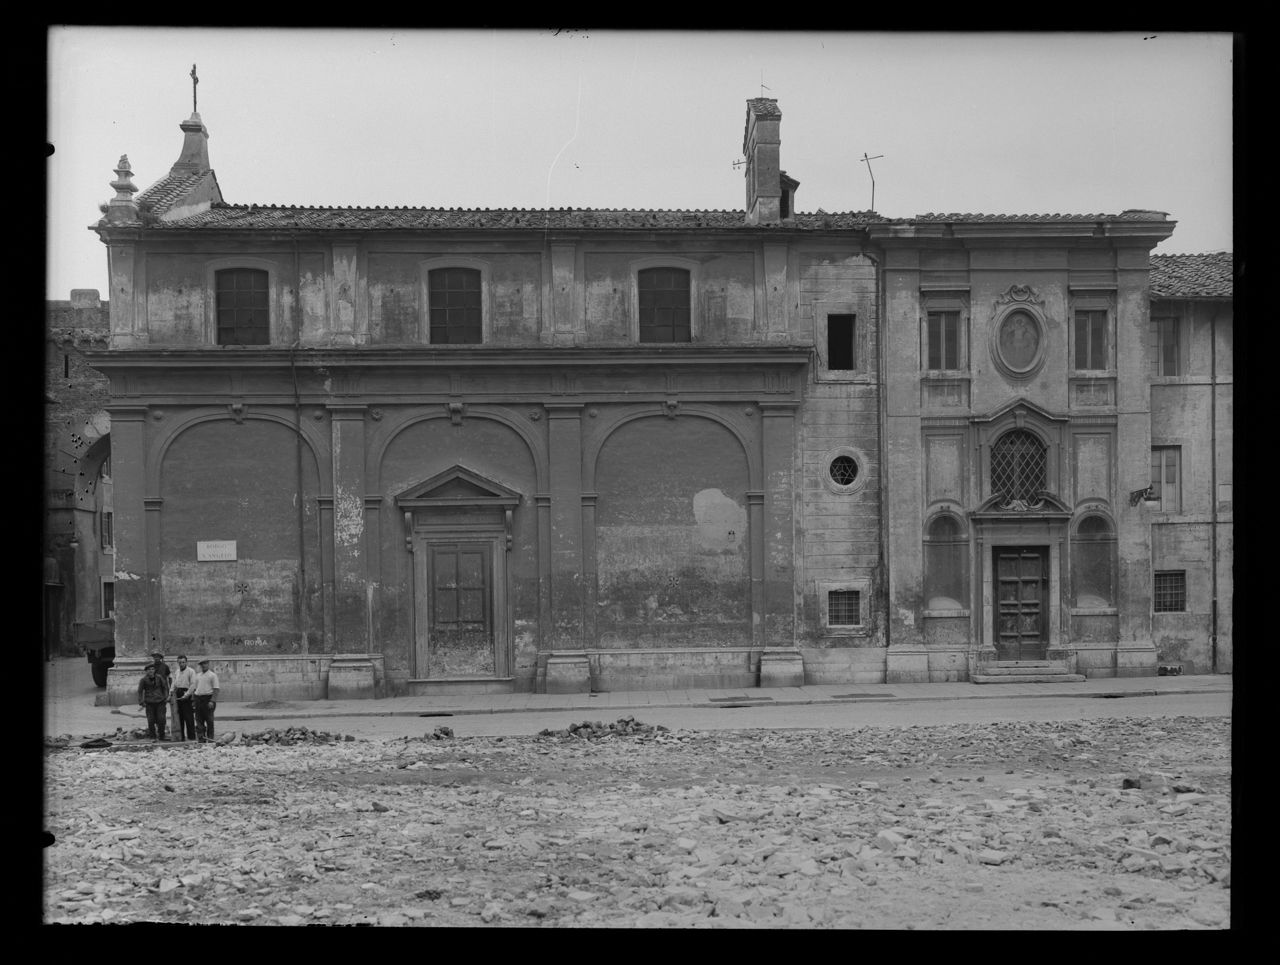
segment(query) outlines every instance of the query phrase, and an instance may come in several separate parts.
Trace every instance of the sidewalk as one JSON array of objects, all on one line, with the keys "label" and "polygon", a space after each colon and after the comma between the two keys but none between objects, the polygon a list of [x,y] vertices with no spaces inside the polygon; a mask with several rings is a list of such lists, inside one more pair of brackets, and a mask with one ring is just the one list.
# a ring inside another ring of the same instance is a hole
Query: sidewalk
[{"label": "sidewalk", "polygon": [[[237,703],[220,700],[217,710],[218,721],[262,721],[338,717],[404,717],[568,711],[592,719],[613,719],[653,707],[723,707],[727,705],[765,707],[872,702],[932,701],[1042,697],[1129,697],[1232,692],[1231,675],[1200,675],[1196,676],[1094,679],[1072,683],[974,684],[967,682],[914,684],[843,684],[737,690],[624,691],[593,694],[534,694],[528,693],[464,696],[397,697],[378,700],[338,700]],[[112,709],[123,716],[145,721],[145,713],[134,705]]]}]

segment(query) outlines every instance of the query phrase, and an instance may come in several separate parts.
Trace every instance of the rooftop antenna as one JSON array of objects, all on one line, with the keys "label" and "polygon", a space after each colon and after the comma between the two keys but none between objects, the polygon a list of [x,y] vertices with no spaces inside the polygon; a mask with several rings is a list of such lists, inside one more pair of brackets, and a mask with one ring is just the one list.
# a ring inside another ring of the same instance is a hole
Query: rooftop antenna
[{"label": "rooftop antenna", "polygon": [[197,108],[197,86],[199,81],[196,70],[196,64],[193,63],[192,71],[190,73],[193,83],[193,114],[198,113]]},{"label": "rooftop antenna", "polygon": [[864,152],[863,158],[860,160],[868,164],[868,171],[871,178],[872,189],[871,196],[871,212],[875,211],[874,197],[875,189],[875,183],[870,161],[873,160],[883,158],[883,155],[879,155],[870,157]]},{"label": "rooftop antenna", "polygon": [[763,96],[763,90],[772,90],[763,84],[763,70],[761,70],[761,81],[760,85],[761,89],[761,95],[760,93],[761,99]]}]

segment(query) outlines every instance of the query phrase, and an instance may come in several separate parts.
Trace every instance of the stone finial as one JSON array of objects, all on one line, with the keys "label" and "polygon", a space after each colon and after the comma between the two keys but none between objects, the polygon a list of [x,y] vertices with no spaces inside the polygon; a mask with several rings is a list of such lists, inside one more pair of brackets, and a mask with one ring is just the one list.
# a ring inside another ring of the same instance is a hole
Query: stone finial
[{"label": "stone finial", "polygon": [[138,222],[138,206],[132,197],[138,190],[130,179],[132,172],[127,155],[122,155],[115,170],[117,179],[109,184],[117,192],[114,198],[110,201],[107,213],[107,220],[116,223]]},{"label": "stone finial", "polygon": [[184,134],[184,144],[178,161],[171,167],[169,176],[204,173],[210,170],[208,147],[209,133],[198,113],[194,112],[190,118],[179,125]]}]

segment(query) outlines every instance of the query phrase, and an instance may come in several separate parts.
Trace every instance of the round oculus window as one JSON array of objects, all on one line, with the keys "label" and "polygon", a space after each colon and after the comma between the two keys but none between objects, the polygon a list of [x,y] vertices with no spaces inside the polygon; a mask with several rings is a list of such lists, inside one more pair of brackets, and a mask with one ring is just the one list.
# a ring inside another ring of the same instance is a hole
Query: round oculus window
[{"label": "round oculus window", "polygon": [[850,455],[840,455],[832,460],[828,469],[831,480],[838,486],[848,486],[854,483],[858,475],[858,464]]}]

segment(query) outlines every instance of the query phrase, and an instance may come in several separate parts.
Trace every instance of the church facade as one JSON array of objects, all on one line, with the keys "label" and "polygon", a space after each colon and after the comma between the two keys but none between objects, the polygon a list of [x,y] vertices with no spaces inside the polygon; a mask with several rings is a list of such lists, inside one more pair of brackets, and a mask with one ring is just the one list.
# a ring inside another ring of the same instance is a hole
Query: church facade
[{"label": "church facade", "polygon": [[745,211],[314,209],[223,202],[199,114],[182,123],[184,150],[168,175],[138,196],[124,157],[98,231],[110,257],[109,347],[84,356],[110,383],[116,661],[108,691],[118,701],[152,649],[211,657],[228,699],[522,691],[548,692],[974,679],[995,660],[1045,660],[1085,675],[1154,674],[1162,657],[1153,625],[1151,249],[1175,228],[1162,212],[1075,216],[928,215],[911,219],[795,211],[796,181],[781,170],[778,103],[761,97],[747,102]]}]

